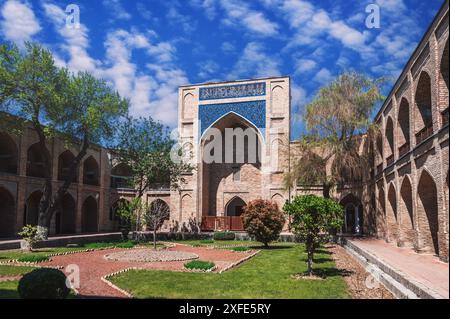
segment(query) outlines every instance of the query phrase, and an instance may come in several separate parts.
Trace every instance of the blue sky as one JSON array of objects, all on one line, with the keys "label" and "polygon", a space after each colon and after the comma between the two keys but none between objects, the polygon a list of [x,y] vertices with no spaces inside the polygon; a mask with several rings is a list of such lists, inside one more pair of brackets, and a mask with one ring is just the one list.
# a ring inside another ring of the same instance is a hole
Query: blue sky
[{"label": "blue sky", "polygon": [[[268,0],[239,1],[235,0],[89,0],[80,1],[66,0],[0,0],[0,38],[4,41],[12,41],[20,45],[26,40],[41,42],[53,52],[57,63],[74,71],[86,70],[109,81],[119,92],[131,100],[131,111],[134,115],[151,116],[174,128],[177,122],[177,89],[179,85],[212,81],[283,75],[290,75],[292,80],[293,139],[302,133],[303,127],[299,116],[305,104],[310,101],[320,87],[345,70],[358,70],[373,77],[388,76],[394,80],[399,74],[444,0],[362,0],[358,1]],[[76,4],[80,10],[80,28],[66,28],[66,9],[68,4]],[[367,28],[365,22],[367,15],[366,6],[373,3],[380,8],[380,28]],[[393,82],[386,87],[386,95]]]}]

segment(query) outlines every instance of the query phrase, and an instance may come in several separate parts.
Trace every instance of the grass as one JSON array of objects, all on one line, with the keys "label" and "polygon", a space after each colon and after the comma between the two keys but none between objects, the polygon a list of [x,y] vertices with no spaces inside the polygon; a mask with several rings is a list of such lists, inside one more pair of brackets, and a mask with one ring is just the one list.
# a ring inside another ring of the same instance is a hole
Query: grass
[{"label": "grass", "polygon": [[0,299],[19,299],[19,295],[17,291],[17,289],[19,281],[9,281],[5,282],[0,282]]},{"label": "grass", "polygon": [[195,269],[204,270],[208,270],[214,267],[215,265],[213,262],[200,260],[193,260],[184,264],[184,267],[188,269]]},{"label": "grass", "polygon": [[283,245],[276,245],[268,249],[262,249],[259,254],[237,267],[221,274],[213,273],[189,273],[149,270],[134,270],[120,274],[110,279],[113,283],[130,292],[137,298],[179,298],[183,299],[198,298],[292,298],[296,299],[309,298],[346,298],[350,297],[341,273],[336,268],[326,251],[316,255],[316,264],[313,266],[326,276],[323,280],[293,280],[292,275],[306,272],[306,257],[304,245]]},{"label": "grass", "polygon": [[35,263],[39,262],[48,261],[49,259],[49,257],[44,255],[25,255],[18,258],[19,263],[20,262],[30,262]]},{"label": "grass", "polygon": [[18,276],[23,275],[35,269],[35,267],[31,267],[25,266],[27,267],[19,266],[21,267],[6,265],[0,265],[0,277],[13,276]]}]

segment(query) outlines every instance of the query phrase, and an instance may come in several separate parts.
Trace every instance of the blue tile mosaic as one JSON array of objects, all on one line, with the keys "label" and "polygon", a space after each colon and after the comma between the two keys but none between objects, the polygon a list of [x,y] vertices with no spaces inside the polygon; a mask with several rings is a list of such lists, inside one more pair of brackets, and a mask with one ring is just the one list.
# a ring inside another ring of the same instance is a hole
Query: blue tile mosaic
[{"label": "blue tile mosaic", "polygon": [[266,86],[264,81],[259,83],[255,83],[235,85],[231,85],[210,87],[204,87],[199,89],[199,100],[211,100],[215,99],[236,98],[245,97],[260,96],[264,96],[266,93]]},{"label": "blue tile mosaic", "polygon": [[202,136],[205,130],[220,118],[229,113],[233,112],[245,118],[262,131],[265,131],[266,121],[266,101],[248,101],[246,102],[225,103],[217,104],[209,104],[199,105],[199,116],[201,133],[200,136]]}]

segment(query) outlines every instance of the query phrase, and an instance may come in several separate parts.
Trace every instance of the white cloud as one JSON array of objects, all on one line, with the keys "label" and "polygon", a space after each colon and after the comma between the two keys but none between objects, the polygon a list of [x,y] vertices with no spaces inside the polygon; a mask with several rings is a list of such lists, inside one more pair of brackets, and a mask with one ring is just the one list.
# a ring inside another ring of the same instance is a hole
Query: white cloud
[{"label": "white cloud", "polygon": [[325,84],[329,82],[333,79],[333,77],[331,73],[328,69],[324,68],[321,69],[321,70],[317,72],[313,79],[315,81],[321,84]]},{"label": "white cloud", "polygon": [[314,60],[308,59],[298,59],[300,60],[296,61],[295,66],[296,70],[295,73],[300,73],[307,72],[315,68],[317,64]]},{"label": "white cloud", "polygon": [[197,64],[199,68],[199,70],[198,77],[202,79],[208,79],[216,74],[220,68],[219,64],[212,60],[207,60],[201,62]]},{"label": "white cloud", "polygon": [[231,79],[236,79],[244,77],[246,78],[255,77],[265,77],[276,76],[281,75],[280,68],[281,61],[274,57],[266,53],[262,44],[255,42],[249,42],[246,46],[242,54],[234,66],[231,72],[228,77]]},{"label": "white cloud", "polygon": [[110,11],[110,14],[115,18],[113,19],[122,20],[129,20],[132,18],[130,13],[129,13],[124,9],[122,5],[121,0],[103,0],[102,3],[105,8]]},{"label": "white cloud", "polygon": [[234,45],[230,42],[225,41],[225,42],[222,43],[221,48],[223,52],[228,54],[231,53],[235,52],[236,49]]},{"label": "white cloud", "polygon": [[0,24],[1,26],[1,31],[5,39],[9,40],[17,44],[18,46],[23,47],[24,41],[30,41],[34,35],[38,33],[41,29],[41,27],[33,12],[32,8],[29,4],[14,0],[7,0],[1,9],[1,15],[2,19]]},{"label": "white cloud", "polygon": [[262,36],[273,36],[278,34],[279,25],[275,23],[266,18],[262,12],[257,11],[250,9],[248,5],[244,2],[233,0],[222,0],[220,3],[225,12],[226,17],[222,20],[224,24],[231,26],[239,26],[239,28],[243,28],[247,29],[250,33],[255,34]]},{"label": "white cloud", "polygon": [[191,0],[190,3],[195,7],[197,7],[203,10],[206,16],[209,20],[214,20],[217,14],[216,5],[216,0]]}]

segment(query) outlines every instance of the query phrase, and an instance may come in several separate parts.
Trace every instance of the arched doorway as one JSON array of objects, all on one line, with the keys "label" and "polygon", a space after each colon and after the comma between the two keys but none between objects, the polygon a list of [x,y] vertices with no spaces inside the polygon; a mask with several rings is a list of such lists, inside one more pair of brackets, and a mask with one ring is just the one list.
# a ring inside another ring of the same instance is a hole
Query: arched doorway
[{"label": "arched doorway", "polygon": [[97,201],[91,196],[89,196],[84,202],[82,208],[82,226],[81,228],[83,233],[93,232],[97,232],[98,230],[98,214]]},{"label": "arched doorway", "polygon": [[212,124],[204,133],[201,140],[202,163],[201,164],[201,178],[202,189],[200,202],[202,215],[203,217],[210,216],[226,215],[226,209],[227,205],[224,201],[222,194],[228,192],[234,192],[241,189],[251,189],[253,197],[261,196],[261,158],[263,139],[260,132],[253,124],[243,117],[231,111]]},{"label": "arched doorway", "polygon": [[0,172],[12,174],[17,174],[17,169],[18,153],[16,144],[8,134],[0,132]]},{"label": "arched doorway", "polygon": [[61,210],[57,212],[56,216],[55,225],[56,233],[67,234],[71,234],[76,233],[76,202],[70,194],[66,193],[63,197],[61,203]]},{"label": "arched doorway", "polygon": [[[75,158],[75,157],[71,151],[67,150],[60,154],[58,158],[58,180],[63,181],[66,179],[69,173],[69,168]],[[77,173],[76,172],[73,178],[71,182],[76,183],[77,181]]]},{"label": "arched doorway", "polygon": [[408,152],[410,148],[410,132],[409,105],[408,101],[404,98],[402,98],[399,109],[398,116],[397,145],[399,145],[399,157],[400,157]]},{"label": "arched doorway", "polygon": [[98,186],[99,184],[99,169],[97,161],[91,156],[85,160],[83,166],[83,184]]},{"label": "arched doorway", "polygon": [[15,209],[15,203],[14,198],[10,192],[4,188],[0,187],[0,238],[6,238],[15,236],[15,222],[16,218]]},{"label": "arched doorway", "polygon": [[437,189],[436,185],[433,179],[427,171],[423,169],[419,182],[417,191],[418,195],[417,211],[418,217],[418,225],[422,244],[420,248],[428,248],[438,254],[439,254],[438,234],[439,229],[438,218],[438,212]]},{"label": "arched doorway", "polygon": [[398,227],[397,225],[398,219],[397,204],[396,191],[392,183],[389,187],[388,192],[388,198],[387,213],[386,211],[387,217],[387,223],[388,239],[389,241],[393,241],[398,239]]},{"label": "arched doorway", "polygon": [[411,183],[408,177],[405,177],[402,184],[400,191],[401,198],[399,210],[400,214],[400,218],[401,238],[402,244],[412,244],[414,241],[414,232],[413,211],[412,188]]},{"label": "arched doorway", "polygon": [[344,208],[344,218],[343,233],[352,234],[362,234],[363,230],[363,211],[361,202],[358,197],[352,194],[348,194],[339,202]]},{"label": "arched doorway", "polygon": [[230,200],[226,206],[226,216],[241,216],[243,212],[243,210],[246,205],[246,203],[239,197],[235,197],[231,200]]},{"label": "arched doorway", "polygon": [[[168,204],[163,200],[158,198],[151,202],[149,208],[151,213],[155,216],[157,216],[158,217],[154,219],[154,224],[157,228],[157,229],[161,227],[165,221],[169,220],[170,218],[170,208]],[[147,225],[148,230],[153,230],[153,229],[152,225]],[[157,225],[156,222],[160,222]]]},{"label": "arched doorway", "polygon": [[393,122],[391,117],[388,117],[386,124],[386,126],[385,135],[387,143],[385,145],[385,149],[384,153],[386,157],[386,166],[390,166],[394,161],[394,151],[395,147],[394,134],[394,127]]},{"label": "arched doorway", "polygon": [[42,195],[43,195],[41,191],[34,191],[28,198],[26,202],[25,207],[24,225],[31,225],[35,226],[38,224],[39,210],[39,205]]}]

